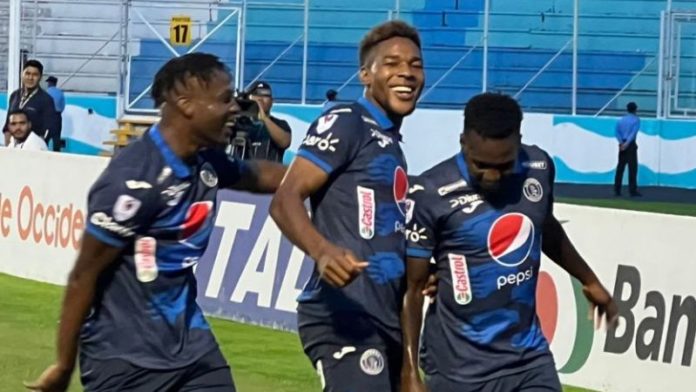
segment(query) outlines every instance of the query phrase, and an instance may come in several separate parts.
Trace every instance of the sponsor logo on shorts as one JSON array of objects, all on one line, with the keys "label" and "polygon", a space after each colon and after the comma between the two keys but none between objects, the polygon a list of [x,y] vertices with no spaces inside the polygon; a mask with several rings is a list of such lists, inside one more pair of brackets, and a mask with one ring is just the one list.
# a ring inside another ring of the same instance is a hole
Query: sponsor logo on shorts
[{"label": "sponsor logo on shorts", "polygon": [[359,220],[359,232],[361,237],[365,239],[371,239],[374,237],[375,229],[375,203],[374,190],[364,187],[358,186],[357,189]]},{"label": "sponsor logo on shorts", "polygon": [[376,349],[368,349],[361,355],[360,360],[360,366],[363,372],[369,375],[379,375],[384,369],[385,365],[385,361],[380,351]]},{"label": "sponsor logo on shorts", "polygon": [[470,282],[467,263],[465,256],[450,253],[448,255],[452,280],[452,287],[455,301],[461,305],[467,305],[472,301],[473,297]]}]

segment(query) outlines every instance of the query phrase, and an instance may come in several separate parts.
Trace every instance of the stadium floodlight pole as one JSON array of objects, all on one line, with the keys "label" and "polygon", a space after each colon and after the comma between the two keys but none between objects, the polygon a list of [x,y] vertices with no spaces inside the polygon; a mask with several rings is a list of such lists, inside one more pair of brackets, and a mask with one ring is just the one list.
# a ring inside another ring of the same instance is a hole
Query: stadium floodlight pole
[{"label": "stadium floodlight pole", "polygon": [[490,0],[485,0],[484,13],[484,20],[483,43],[483,57],[482,72],[482,93],[487,91],[488,65],[488,53],[489,45],[488,47],[489,30],[490,8]]},{"label": "stadium floodlight pole", "polygon": [[578,81],[578,45],[579,11],[579,0],[574,0],[573,25],[573,41],[572,64],[572,108],[571,112],[573,116],[577,114],[577,103]]},{"label": "stadium floodlight pole", "polygon": [[21,0],[9,0],[9,15],[8,38],[8,57],[7,91],[8,100],[11,93],[20,87],[20,74],[21,70],[20,57],[21,11]]},{"label": "stadium floodlight pole", "polygon": [[303,52],[302,75],[302,82],[301,103],[304,104],[306,103],[307,84],[308,60],[308,48],[309,16],[309,0],[304,0],[304,15]]}]

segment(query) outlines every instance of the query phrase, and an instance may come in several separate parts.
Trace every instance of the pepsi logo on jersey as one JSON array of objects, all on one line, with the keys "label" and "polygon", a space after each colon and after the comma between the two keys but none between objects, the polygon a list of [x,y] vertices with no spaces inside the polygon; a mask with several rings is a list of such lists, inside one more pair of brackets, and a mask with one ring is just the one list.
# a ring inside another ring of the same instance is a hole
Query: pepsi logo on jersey
[{"label": "pepsi logo on jersey", "polygon": [[492,225],[488,234],[488,249],[489,253],[494,260],[500,264],[507,267],[514,267],[525,262],[531,251],[534,244],[534,225],[530,218],[525,215],[518,213],[507,213],[496,219]]}]

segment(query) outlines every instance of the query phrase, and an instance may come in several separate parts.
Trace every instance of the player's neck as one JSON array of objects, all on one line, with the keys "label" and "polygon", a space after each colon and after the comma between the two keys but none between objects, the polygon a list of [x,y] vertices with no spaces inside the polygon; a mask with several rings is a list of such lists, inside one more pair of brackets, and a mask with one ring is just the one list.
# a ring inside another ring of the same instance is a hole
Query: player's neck
[{"label": "player's neck", "polygon": [[397,115],[388,113],[377,101],[372,95],[366,93],[365,97],[368,101],[372,103],[375,108],[376,108],[390,120],[393,124],[393,128],[400,129],[404,117]]},{"label": "player's neck", "polygon": [[196,155],[200,147],[195,141],[190,138],[190,133],[180,125],[180,121],[167,120],[163,118],[158,126],[163,139],[176,156],[185,161]]}]

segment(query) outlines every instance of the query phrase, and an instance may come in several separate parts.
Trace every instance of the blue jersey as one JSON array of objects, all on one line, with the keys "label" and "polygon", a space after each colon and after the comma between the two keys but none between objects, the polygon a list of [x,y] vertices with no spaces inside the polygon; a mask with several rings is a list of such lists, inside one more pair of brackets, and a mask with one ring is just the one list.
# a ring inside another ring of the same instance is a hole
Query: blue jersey
[{"label": "blue jersey", "polygon": [[369,262],[369,267],[352,282],[342,289],[333,288],[321,279],[316,268],[299,299],[298,312],[312,316],[319,320],[332,320],[333,315],[350,313],[365,316],[378,328],[396,341],[400,341],[400,328],[399,317],[403,286],[405,247],[404,233],[405,229],[406,198],[408,189],[407,167],[400,145],[399,129],[375,106],[362,97],[357,103],[336,106],[312,124],[297,155],[310,161],[330,175],[327,183],[311,197],[312,220],[317,229],[332,243],[350,250],[360,259]]},{"label": "blue jersey", "polygon": [[187,366],[217,347],[209,326],[196,302],[197,291],[193,268],[204,252],[214,225],[215,201],[218,187],[229,186],[238,180],[246,166],[228,158],[221,152],[210,150],[200,153],[188,162],[180,160],[166,144],[155,125],[150,131],[117,154],[90,190],[88,200],[88,219],[86,231],[103,242],[122,249],[121,256],[100,276],[92,310],[82,328],[80,349],[83,354],[96,359],[122,359],[143,368],[166,369]]},{"label": "blue jersey", "polygon": [[462,153],[440,163],[417,178],[409,196],[413,204],[412,215],[407,229],[408,256],[435,260],[438,279],[437,301],[427,311],[421,347],[421,362],[426,373],[437,374],[458,382],[479,382],[543,365],[552,361],[547,341],[542,333],[536,313],[535,294],[540,265],[542,230],[546,216],[552,213],[554,166],[547,154],[536,146],[522,146],[513,173],[502,181],[500,192],[494,197],[481,195],[473,188]]}]

